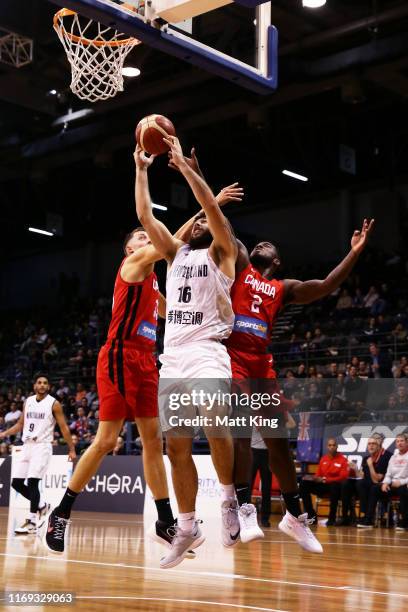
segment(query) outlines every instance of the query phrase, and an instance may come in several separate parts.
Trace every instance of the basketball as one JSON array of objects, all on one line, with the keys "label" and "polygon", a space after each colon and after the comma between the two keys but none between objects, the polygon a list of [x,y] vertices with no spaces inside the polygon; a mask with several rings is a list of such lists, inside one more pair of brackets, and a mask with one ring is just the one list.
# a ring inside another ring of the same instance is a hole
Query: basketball
[{"label": "basketball", "polygon": [[171,136],[175,136],[176,134],[175,128],[172,122],[165,116],[157,114],[152,114],[141,119],[136,128],[136,138],[137,142],[146,153],[158,155],[166,153],[169,149],[168,145],[163,141],[163,137]]}]

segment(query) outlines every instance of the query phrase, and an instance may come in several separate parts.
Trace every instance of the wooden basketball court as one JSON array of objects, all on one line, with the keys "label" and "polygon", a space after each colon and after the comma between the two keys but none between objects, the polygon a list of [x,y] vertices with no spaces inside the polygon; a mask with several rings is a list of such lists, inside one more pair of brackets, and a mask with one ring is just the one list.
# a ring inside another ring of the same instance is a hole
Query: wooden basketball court
[{"label": "wooden basketball court", "polygon": [[[43,547],[39,538],[32,536],[14,536],[11,531],[14,523],[8,520],[8,509],[0,509],[1,535],[1,572],[5,591],[73,591],[76,595],[76,604],[63,609],[94,610],[146,610],[164,611],[245,610],[314,612],[318,609],[328,611],[350,610],[379,611],[390,610],[394,612],[408,609],[408,534],[382,529],[362,532],[354,528],[318,528],[319,537],[324,547],[324,555],[314,555],[303,551],[277,530],[275,519],[271,529],[266,530],[265,540],[247,545],[239,544],[232,550],[225,549],[209,523],[202,525],[208,540],[197,550],[196,560],[187,559],[174,569],[161,570],[158,565],[164,550],[161,546],[145,539],[142,516],[76,512],[73,516],[68,554],[64,557],[51,555]],[[32,609],[58,609],[49,605]],[[5,606],[4,610],[14,610],[12,606]]]}]

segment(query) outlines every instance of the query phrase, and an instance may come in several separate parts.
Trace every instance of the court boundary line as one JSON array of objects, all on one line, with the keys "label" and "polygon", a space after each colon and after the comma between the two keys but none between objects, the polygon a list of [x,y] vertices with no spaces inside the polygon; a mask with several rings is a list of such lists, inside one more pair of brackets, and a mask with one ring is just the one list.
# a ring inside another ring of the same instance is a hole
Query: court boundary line
[{"label": "court boundary line", "polygon": [[149,571],[172,573],[181,575],[186,574],[190,576],[203,577],[209,577],[232,578],[236,580],[240,580],[300,587],[307,587],[324,590],[347,591],[390,597],[395,597],[408,598],[408,593],[401,593],[385,592],[362,589],[349,585],[336,586],[302,582],[254,577],[237,574],[228,574],[204,571],[191,571],[171,568],[164,570],[158,567],[143,566],[120,563],[112,563],[96,561],[73,559],[68,559],[55,556],[53,557],[47,556],[25,555],[14,553],[0,553],[0,556],[4,557],[19,558],[25,559],[29,558],[54,562],[91,565],[102,567],[111,567]]},{"label": "court boundary line", "polygon": [[254,606],[250,606],[242,604],[237,604],[212,601],[195,600],[172,598],[139,597],[135,596],[80,596],[76,595],[75,599],[87,599],[91,600],[95,599],[110,600],[131,600],[168,602],[183,603],[200,604],[216,606],[221,606],[245,609],[248,610],[255,610],[261,612],[290,612],[285,610],[272,608],[267,608]]}]

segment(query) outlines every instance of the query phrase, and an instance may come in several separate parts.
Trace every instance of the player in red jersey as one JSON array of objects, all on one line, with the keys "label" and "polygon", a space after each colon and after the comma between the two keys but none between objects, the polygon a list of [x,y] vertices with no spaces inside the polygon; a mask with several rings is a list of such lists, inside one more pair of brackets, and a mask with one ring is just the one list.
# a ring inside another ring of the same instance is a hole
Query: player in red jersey
[{"label": "player in red jersey", "polygon": [[99,425],[95,440],[80,459],[59,506],[49,516],[47,532],[44,539],[46,546],[53,552],[63,552],[66,530],[73,504],[76,498],[97,471],[104,456],[114,448],[125,419],[135,420],[143,445],[143,459],[145,478],[155,498],[159,519],[156,524],[159,528],[158,536],[165,534],[174,521],[170,505],[162,449],[162,440],[159,427],[157,398],[158,376],[155,355],[156,328],[160,299],[158,284],[153,265],[161,257],[151,244],[146,232],[140,227],[127,236],[124,247],[126,256],[119,269],[115,282],[112,315],[106,343],[101,349],[98,357],[97,378],[99,401]]},{"label": "player in red jersey", "polygon": [[[226,343],[231,359],[233,379],[244,382],[244,386],[253,385],[254,381],[261,383],[262,391],[268,390],[270,395],[279,390],[273,365],[273,357],[268,352],[274,323],[283,306],[291,303],[306,304],[327,296],[340,286],[349,275],[366,244],[375,221],[364,220],[361,231],[355,231],[352,237],[350,251],[340,264],[323,280],[311,280],[304,282],[291,279],[280,281],[273,278],[281,263],[277,248],[269,242],[260,242],[249,255],[245,246],[239,242],[239,252],[236,265],[236,279],[231,291],[235,319],[233,331]],[[287,511],[278,528],[297,540],[302,547],[312,552],[322,552],[322,548],[308,527],[308,516],[301,512],[295,467],[286,436],[270,437],[262,435],[268,448],[270,468],[279,480]],[[250,540],[257,535],[256,512],[250,501],[251,494],[249,486],[250,479],[249,468],[251,464],[249,438],[237,438],[235,446],[235,482],[238,500],[241,507],[239,514],[242,530]],[[280,395],[280,418],[290,406],[290,402]]]}]

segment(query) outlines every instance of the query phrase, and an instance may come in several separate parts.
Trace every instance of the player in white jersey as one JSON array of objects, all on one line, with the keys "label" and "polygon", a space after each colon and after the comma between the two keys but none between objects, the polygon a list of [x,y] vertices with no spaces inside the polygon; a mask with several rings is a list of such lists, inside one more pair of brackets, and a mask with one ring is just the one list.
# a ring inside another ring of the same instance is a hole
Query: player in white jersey
[{"label": "player in white jersey", "polygon": [[40,508],[40,498],[39,483],[46,472],[52,455],[52,444],[55,425],[57,423],[68,446],[70,459],[74,460],[76,456],[75,449],[68,426],[65,420],[61,404],[49,394],[49,381],[47,376],[40,374],[34,377],[34,387],[35,395],[28,397],[25,402],[23,412],[17,423],[7,430],[0,433],[0,438],[5,438],[22,431],[23,448],[18,457],[14,472],[14,476],[11,484],[14,489],[30,501],[30,514],[21,527],[16,529],[15,533],[20,535],[35,534],[44,521],[44,517],[49,507],[46,503]]},{"label": "player in white jersey", "polygon": [[[139,219],[149,234],[152,243],[168,262],[166,324],[163,355],[159,358],[163,364],[160,373],[159,404],[162,397],[178,394],[193,381],[203,379],[215,389],[214,380],[229,382],[231,378],[230,358],[222,342],[231,332],[234,320],[229,292],[235,277],[235,262],[237,254],[237,244],[231,228],[209,187],[185,160],[177,137],[169,137],[166,141],[171,149],[171,164],[184,175],[206,216],[194,220],[189,244],[174,238],[163,224],[154,217],[150,200],[147,171],[155,156],[148,158],[138,146],[135,154],[136,172],[136,206]],[[161,568],[173,567],[183,560],[188,549],[198,547],[204,540],[195,517],[195,505],[198,486],[197,472],[192,457],[192,431],[187,422],[185,430],[179,419],[178,437],[174,431],[169,431],[172,424],[167,418],[163,419],[163,405],[160,405],[161,421],[167,437],[167,451],[172,467],[173,482],[179,509],[178,524],[169,554],[161,560]],[[233,478],[233,445],[229,428],[215,432],[204,426],[209,443],[212,458],[222,489],[223,542],[227,547],[235,544],[239,535],[239,525]],[[218,416],[228,415],[229,407],[221,402],[213,405],[212,417],[215,409]],[[201,413],[206,413],[208,406],[200,403]]]}]

